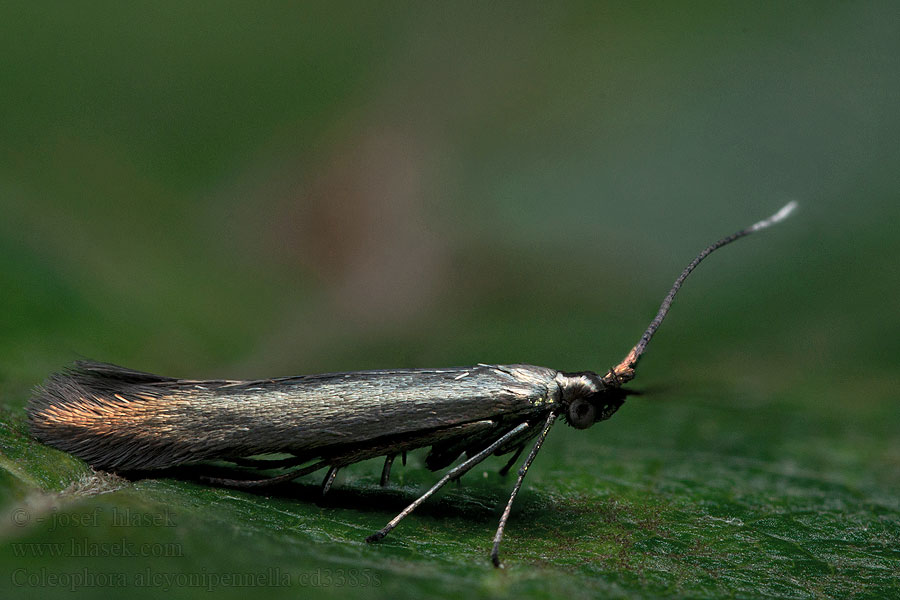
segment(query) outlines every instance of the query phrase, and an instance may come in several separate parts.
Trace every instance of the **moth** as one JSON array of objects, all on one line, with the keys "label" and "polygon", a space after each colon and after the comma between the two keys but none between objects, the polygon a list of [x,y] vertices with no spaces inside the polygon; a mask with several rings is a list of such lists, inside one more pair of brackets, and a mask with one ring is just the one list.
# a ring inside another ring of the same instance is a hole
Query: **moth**
[{"label": "moth", "polygon": [[[492,564],[500,566],[499,549],[514,500],[553,423],[560,417],[575,429],[585,429],[614,415],[629,392],[622,386],[634,378],[636,366],[686,278],[702,260],[718,248],[785,219],[797,205],[792,201],[772,216],[709,245],[690,262],[672,286],[645,332],[623,360],[602,375],[594,372],[567,372],[527,364],[489,365],[435,369],[401,369],[320,374],[253,380],[194,380],[165,377],[103,363],[80,361],[68,370],[51,375],[31,396],[27,409],[31,431],[38,440],[82,458],[95,468],[114,471],[151,470],[210,460],[227,460],[245,468],[287,470],[279,475],[241,479],[204,478],[212,483],[243,488],[275,485],[327,468],[321,492],[328,493],[340,468],[359,461],[385,456],[380,484],[387,485],[394,458],[417,448],[431,447],[424,462],[431,471],[443,469],[464,458],[382,528],[367,538],[370,543],[382,539],[402,520],[449,481],[456,480],[491,455],[513,455],[501,471],[505,475],[531,443],[499,521],[491,552]],[[260,459],[270,454],[287,454],[287,459]]]}]

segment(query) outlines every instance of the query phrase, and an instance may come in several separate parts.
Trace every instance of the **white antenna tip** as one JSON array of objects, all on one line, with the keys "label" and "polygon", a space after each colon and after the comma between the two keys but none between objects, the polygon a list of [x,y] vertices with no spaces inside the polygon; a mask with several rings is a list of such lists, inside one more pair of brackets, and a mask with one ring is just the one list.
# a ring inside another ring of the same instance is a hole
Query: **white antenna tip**
[{"label": "white antenna tip", "polygon": [[768,227],[785,219],[798,207],[798,201],[793,200],[788,203],[772,216],[768,218],[758,222],[751,226],[750,231],[756,231]]}]

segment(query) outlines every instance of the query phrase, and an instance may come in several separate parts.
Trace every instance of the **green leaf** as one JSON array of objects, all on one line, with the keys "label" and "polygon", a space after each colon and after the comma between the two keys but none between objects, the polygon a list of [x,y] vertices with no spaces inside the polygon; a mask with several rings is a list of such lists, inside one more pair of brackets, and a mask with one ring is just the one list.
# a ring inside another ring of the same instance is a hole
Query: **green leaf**
[{"label": "green leaf", "polygon": [[[345,468],[326,500],[319,500],[318,475],[264,492],[239,491],[175,479],[143,479],[132,482],[93,472],[77,460],[30,440],[20,417],[5,413],[3,427],[4,540],[0,561],[15,595],[33,589],[83,588],[100,594],[125,583],[147,597],[168,589],[184,592],[235,591],[246,585],[286,595],[307,584],[327,597],[452,596],[463,588],[475,595],[622,597],[671,594],[694,597],[888,597],[898,592],[897,568],[900,563],[900,513],[896,498],[864,476],[804,468],[777,446],[797,444],[789,436],[771,437],[773,420],[786,430],[813,425],[827,431],[829,419],[778,408],[728,409],[685,402],[657,404],[635,398],[614,419],[583,433],[557,425],[535,464],[514,509],[502,550],[505,569],[492,568],[487,555],[498,514],[512,481],[495,473],[502,460],[492,459],[422,506],[379,544],[363,542],[435,479],[414,455],[406,469],[395,465],[395,481],[386,490],[378,487],[379,463],[370,461]],[[768,447],[749,450],[765,438]]]}]

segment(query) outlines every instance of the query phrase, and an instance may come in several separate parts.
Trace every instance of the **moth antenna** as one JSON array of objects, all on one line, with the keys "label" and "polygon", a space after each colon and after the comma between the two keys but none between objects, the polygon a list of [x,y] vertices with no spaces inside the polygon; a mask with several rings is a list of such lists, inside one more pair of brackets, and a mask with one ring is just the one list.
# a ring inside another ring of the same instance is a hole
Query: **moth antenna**
[{"label": "moth antenna", "polygon": [[675,296],[685,280],[701,261],[714,251],[738,239],[760,230],[767,228],[784,220],[795,210],[798,205],[797,201],[791,201],[773,215],[737,232],[718,240],[707,247],[697,255],[678,277],[662,303],[658,312],[645,331],[638,342],[621,362],[613,368],[602,378],[605,384],[616,387],[634,378],[634,370],[651,339],[667,314]]}]

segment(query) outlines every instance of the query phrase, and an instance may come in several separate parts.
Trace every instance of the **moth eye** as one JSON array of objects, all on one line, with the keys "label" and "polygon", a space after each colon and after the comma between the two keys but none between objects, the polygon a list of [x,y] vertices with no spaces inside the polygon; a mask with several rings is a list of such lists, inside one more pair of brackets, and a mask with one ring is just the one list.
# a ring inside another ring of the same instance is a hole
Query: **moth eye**
[{"label": "moth eye", "polygon": [[567,412],[567,420],[570,425],[577,429],[585,429],[593,425],[595,420],[596,409],[592,403],[584,399],[577,399],[570,403]]}]

